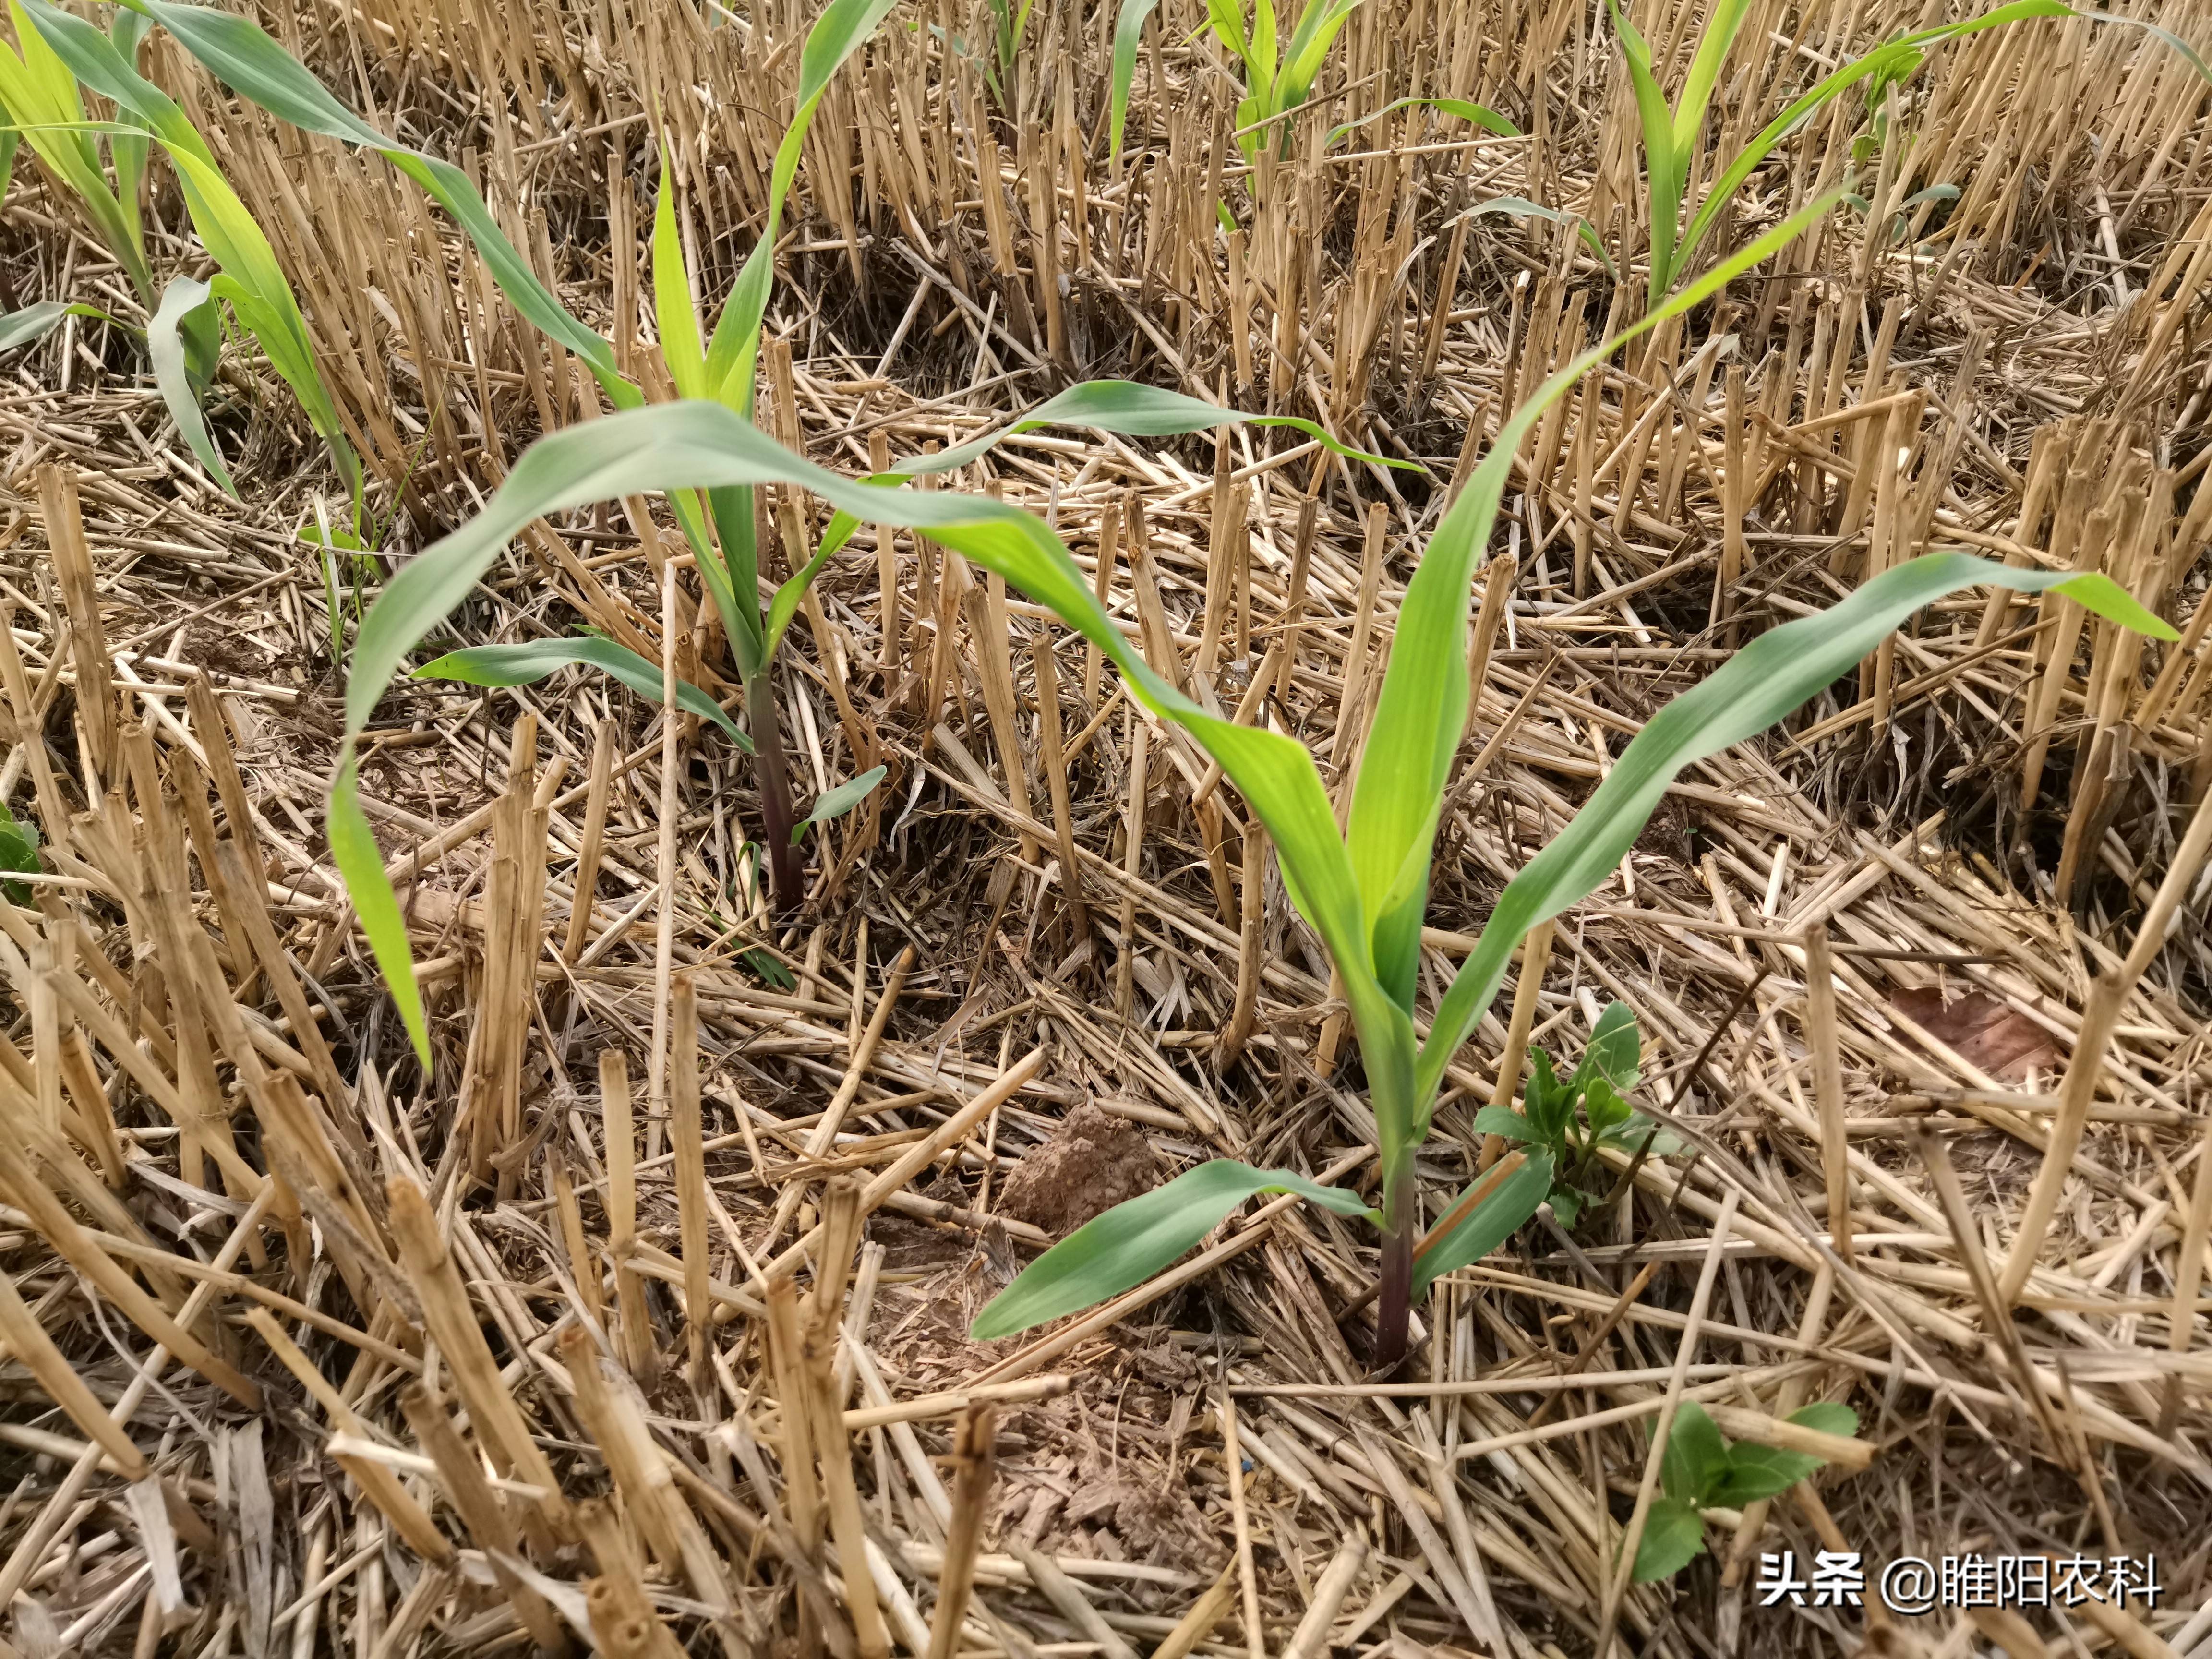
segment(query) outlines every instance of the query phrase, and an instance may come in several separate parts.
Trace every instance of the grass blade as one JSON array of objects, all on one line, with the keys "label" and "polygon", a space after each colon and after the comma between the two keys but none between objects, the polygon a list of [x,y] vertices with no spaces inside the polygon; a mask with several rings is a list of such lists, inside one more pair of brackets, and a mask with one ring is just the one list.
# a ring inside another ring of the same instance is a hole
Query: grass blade
[{"label": "grass blade", "polygon": [[1231,1160],[1213,1160],[1194,1169],[1158,1188],[1116,1206],[1079,1228],[1034,1261],[983,1309],[971,1327],[970,1336],[978,1341],[1011,1335],[1058,1317],[1091,1307],[1146,1281],[1191,1249],[1244,1201],[1259,1194],[1297,1193],[1342,1216],[1376,1217],[1355,1192],[1323,1186],[1287,1170],[1260,1170]]}]

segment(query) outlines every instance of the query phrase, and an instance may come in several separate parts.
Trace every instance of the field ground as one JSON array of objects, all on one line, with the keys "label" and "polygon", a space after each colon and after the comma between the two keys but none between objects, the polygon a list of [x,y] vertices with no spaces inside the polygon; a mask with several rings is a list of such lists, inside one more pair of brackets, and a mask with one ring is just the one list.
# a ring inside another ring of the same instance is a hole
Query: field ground
[{"label": "field ground", "polygon": [[[1209,1156],[1373,1188],[1376,1127],[1358,1043],[1249,804],[1089,646],[945,547],[865,526],[812,591],[768,694],[780,712],[788,793],[806,805],[881,766],[858,808],[808,832],[802,903],[773,907],[757,772],[716,727],[582,668],[509,690],[401,678],[363,738],[362,799],[398,889],[429,1013],[431,1067],[417,1060],[338,880],[324,803],[345,725],[331,598],[348,641],[407,556],[477,512],[540,434],[605,408],[577,353],[526,321],[448,216],[381,160],[234,98],[156,27],[137,61],[179,100],[299,296],[338,426],[361,456],[378,552],[323,562],[317,522],[343,520],[348,487],[270,360],[242,334],[203,401],[239,498],[226,495],[179,434],[140,334],[69,316],[4,360],[9,810],[40,828],[42,868],[0,906],[10,1041],[0,1046],[0,1605],[26,1659],[67,1651],[356,1659],[505,1653],[581,1631],[619,1658],[658,1654],[2212,1654],[2212,1352],[2201,1325],[2209,1198],[2212,118],[2188,59],[2145,30],[2080,18],[2027,21],[1936,47],[1870,110],[1863,87],[1818,111],[1729,197],[1703,258],[1746,244],[1848,175],[1846,204],[1678,323],[1623,349],[1523,441],[1479,578],[1475,703],[1446,801],[1421,950],[1424,1020],[1504,885],[1671,698],[1775,625],[1925,550],[2108,574],[2183,633],[2149,642],[2055,598],[1939,602],[1798,716],[1683,773],[1619,869],[1525,953],[1458,1057],[1417,1167],[1433,1220],[1484,1158],[1474,1119],[1532,1048],[1572,1065],[1605,1006],[1632,1009],[1644,1035],[1637,1104],[1675,1131],[1671,1155],[1618,1158],[1571,1227],[1547,1211],[1418,1309],[1413,1356],[1387,1383],[1370,1376],[1376,1249],[1364,1226],[1286,1199],[1249,1204],[1193,1265],[1114,1312],[975,1343],[985,1302],[1045,1244]],[[1559,0],[1395,0],[1358,7],[1285,147],[1241,144],[1239,68],[1182,0],[1146,27],[1119,156],[1109,153],[1114,15],[1086,0],[1036,7],[1009,71],[988,4],[906,0],[834,79],[800,161],[769,300],[759,422],[852,477],[988,431],[1079,380],[1116,378],[1304,417],[1405,469],[1354,461],[1282,427],[1162,439],[1056,426],[935,481],[1049,520],[1153,666],[1302,741],[1341,808],[1370,725],[1407,581],[1504,413],[1645,304],[1643,134],[1606,8]],[[259,0],[258,21],[378,130],[453,161],[543,279],[652,399],[670,396],[647,241],[672,188],[693,282],[711,319],[763,223],[811,15],[797,0]],[[741,719],[737,668],[667,503],[640,495],[541,519],[472,587],[419,662],[452,647],[597,631],[673,670]],[[1866,1443],[1772,1503],[1717,1510],[1677,1576],[1625,1588],[1617,1565],[1660,1461],[1654,1420],[1702,1401],[1733,1438],[1790,1442],[1794,1408],[1843,1401]],[[1943,0],[1756,0],[1694,146],[1698,185],[1820,76],[1899,31],[1954,17]],[[147,308],[82,204],[27,141],[0,213],[0,305],[78,300],[143,329]],[[2155,1558],[2162,1595],[1889,1614],[1871,1592],[1898,1557]],[[1867,1607],[1761,1606],[1761,1555],[1859,1552]],[[144,188],[150,266],[162,278],[210,270],[157,145]],[[764,592],[812,547],[828,509],[805,491],[760,497]],[[1641,4],[1637,17],[1671,90],[1709,21],[1698,0]],[[2212,52],[2212,16],[2185,0],[2123,1]],[[1826,948],[1833,994],[1808,1003],[1805,939]],[[1412,98],[1479,100],[1522,136]]]}]

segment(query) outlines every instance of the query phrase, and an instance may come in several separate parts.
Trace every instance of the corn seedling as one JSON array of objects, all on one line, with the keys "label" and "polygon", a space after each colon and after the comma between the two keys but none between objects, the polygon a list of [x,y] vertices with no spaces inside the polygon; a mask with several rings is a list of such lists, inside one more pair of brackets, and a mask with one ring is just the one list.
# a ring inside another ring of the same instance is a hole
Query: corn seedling
[{"label": "corn seedling", "polygon": [[1343,836],[1310,757],[1290,738],[1228,726],[1190,708],[1099,629],[1095,612],[1040,587],[1028,568],[1007,572],[1114,656],[1141,700],[1190,730],[1244,793],[1272,835],[1293,901],[1322,938],[1342,981],[1359,1039],[1378,1133],[1382,1200],[1378,1212],[1289,1173],[1209,1163],[1092,1220],[1041,1256],[982,1311],[973,1329],[978,1338],[1006,1336],[1115,1296],[1167,1267],[1255,1191],[1297,1191],[1342,1212],[1358,1207],[1382,1228],[1376,1358],[1388,1366],[1404,1355],[1412,1300],[1437,1277],[1486,1252],[1528,1218],[1552,1191],[1555,1170],[1549,1149],[1532,1149],[1508,1179],[1476,1183],[1416,1260],[1413,1154],[1425,1139],[1446,1066],[1488,1008],[1522,937],[1595,890],[1627,853],[1677,772],[1777,723],[1856,663],[1896,625],[1936,599],[1983,580],[2032,592],[2061,586],[2098,613],[2163,638],[2172,632],[2107,578],[2013,570],[1962,555],[1929,555],[1888,570],[1829,611],[1773,629],[1648,722],[1573,820],[1506,888],[1419,1042],[1414,1026],[1419,952],[1434,842],[1467,716],[1469,601],[1516,448],[1547,407],[1629,339],[1707,299],[1729,279],[1778,251],[1834,204],[1826,198],[1811,204],[1664,301],[1621,335],[1568,362],[1516,411],[1432,537],[1409,585]]},{"label": "corn seedling", "polygon": [[[987,496],[901,489],[843,478],[787,452],[722,399],[693,398],[611,416],[533,444],[478,516],[426,550],[386,584],[356,640],[346,710],[349,742],[417,642],[463,599],[510,538],[537,518],[629,495],[793,485],[822,495],[844,518],[918,530],[1027,592],[1114,661],[1139,704],[1191,733],[1250,804],[1277,848],[1286,888],[1337,965],[1358,1030],[1380,1138],[1382,1206],[1294,1173],[1210,1163],[1097,1218],[1040,1257],[982,1312],[976,1334],[1002,1336],[1095,1304],[1158,1273],[1255,1191],[1293,1191],[1382,1228],[1379,1354],[1391,1364],[1402,1353],[1412,1296],[1526,1220],[1552,1187],[1548,1156],[1531,1156],[1473,1205],[1416,1264],[1413,1164],[1449,1062],[1489,1006],[1522,935],[1592,891],[1617,866],[1680,768],[1765,729],[1859,661],[1899,623],[1936,599],[1984,580],[2031,592],[2058,588],[2097,614],[2165,637],[2172,633],[2106,576],[2007,568],[1964,555],[1932,555],[1890,569],[1831,611],[1773,629],[1650,721],[1572,823],[1507,889],[1419,1043],[1413,1025],[1419,936],[1441,806],[1467,718],[1469,599],[1518,442],[1546,406],[1634,335],[1689,308],[1786,244],[1833,204],[1824,198],[1771,230],[1616,338],[1568,363],[1515,414],[1431,540],[1407,592],[1345,834],[1310,753],[1291,738],[1212,714],[1156,673],[1113,623],[1056,533],[1030,513]],[[356,876],[354,896],[395,991],[407,967],[404,924]],[[331,833],[343,870],[374,869],[375,844],[333,812]],[[1199,419],[1162,403],[1149,433]],[[1201,404],[1207,425],[1240,418]],[[1122,389],[1077,388],[1106,404]]]},{"label": "corn seedling", "polygon": [[1522,1112],[1498,1106],[1484,1107],[1474,1117],[1474,1129],[1538,1152],[1549,1161],[1554,1181],[1547,1198],[1559,1224],[1571,1229],[1586,1206],[1605,1195],[1592,1184],[1607,1169],[1601,1154],[1608,1149],[1630,1156],[1664,1157],[1680,1149],[1677,1139],[1629,1106],[1625,1097],[1638,1080],[1641,1042],[1632,1011],[1616,1000],[1601,1013],[1578,1066],[1564,1079],[1545,1053],[1534,1053]]},{"label": "corn seedling", "polygon": [[2148,29],[2184,54],[2201,74],[2212,80],[2212,70],[2178,37],[2140,20],[2077,11],[2057,0],[2014,0],[1979,16],[1898,36],[1831,72],[1784,109],[1715,171],[1711,188],[1685,228],[1683,219],[1692,164],[1726,58],[1753,9],[1752,0],[1723,0],[1700,36],[1680,93],[1671,109],[1656,80],[1651,49],[1614,0],[1607,0],[1632,82],[1643,131],[1649,244],[1647,305],[1655,305],[1676,285],[1738,189],[1781,143],[1828,103],[1864,82],[1871,101],[1917,71],[1929,48],[1983,31],[2034,19],[2089,18],[2094,21],[2125,21]]},{"label": "corn seedling", "polygon": [[149,264],[138,202],[138,183],[144,168],[144,139],[118,132],[110,146],[116,179],[111,185],[100,156],[100,132],[88,118],[79,90],[79,77],[52,46],[20,0],[9,0],[17,45],[12,50],[0,42],[0,112],[13,134],[27,141],[51,178],[80,204],[100,238],[124,269],[142,303],[149,313],[157,302],[154,278]]},{"label": "corn seedling", "polygon": [[227,491],[237,494],[198,408],[198,393],[211,378],[217,328],[216,303],[226,305],[295,395],[332,457],[352,499],[357,531],[362,485],[362,468],[321,374],[304,317],[265,235],[222,173],[210,149],[174,100],[137,73],[133,60],[144,19],[118,26],[113,37],[45,0],[11,0],[21,39],[39,40],[48,59],[76,82],[110,99],[131,124],[116,130],[137,143],[140,167],[148,137],[162,144],[173,166],[195,231],[220,270],[208,283],[176,278],[163,293],[147,333],[158,385],[194,455]]},{"label": "corn seedling", "polygon": [[[1737,1510],[1778,1496],[1824,1466],[1827,1460],[1814,1453],[1727,1440],[1707,1412],[1693,1399],[1680,1402],[1661,1455],[1661,1493],[1651,1503],[1637,1552],[1632,1578],[1640,1583],[1670,1577],[1705,1551],[1703,1511],[1711,1509]],[[1838,1402],[1809,1405],[1782,1419],[1786,1424],[1845,1439],[1856,1436],[1859,1424],[1856,1411]]]},{"label": "corn seedling", "polygon": [[[1361,0],[1308,0],[1287,41],[1279,40],[1273,0],[1253,0],[1254,12],[1248,28],[1242,0],[1207,0],[1208,24],[1220,43],[1239,60],[1244,70],[1243,95],[1235,113],[1241,146],[1248,160],[1255,159],[1264,131],[1305,103],[1332,44]],[[1286,154],[1289,131],[1285,128],[1278,141]]]}]

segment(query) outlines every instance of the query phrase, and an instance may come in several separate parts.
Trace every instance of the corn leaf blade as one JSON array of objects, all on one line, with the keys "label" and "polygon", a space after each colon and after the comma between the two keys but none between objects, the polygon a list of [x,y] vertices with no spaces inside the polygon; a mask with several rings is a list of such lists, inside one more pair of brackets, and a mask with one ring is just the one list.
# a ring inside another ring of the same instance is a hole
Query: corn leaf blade
[{"label": "corn leaf blade", "polygon": [[210,285],[179,276],[169,282],[147,331],[147,340],[158,386],[173,420],[202,467],[235,500],[239,493],[224,464],[201,410],[191,366],[192,352],[186,321],[212,305]]},{"label": "corn leaf blade", "polygon": [[1191,1249],[1249,1198],[1263,1194],[1296,1193],[1340,1215],[1375,1218],[1376,1214],[1354,1192],[1319,1184],[1291,1170],[1255,1169],[1231,1160],[1214,1160],[1199,1166],[1146,1194],[1126,1201],[1079,1228],[1034,1261],[983,1309],[971,1327],[970,1336],[980,1341],[1012,1335],[1059,1317],[1097,1305],[1147,1280]]},{"label": "corn leaf blade", "polygon": [[1418,1297],[1437,1279],[1487,1256],[1530,1219],[1549,1194],[1554,1180],[1554,1161],[1549,1150],[1530,1150],[1520,1167],[1488,1194],[1449,1233],[1415,1258],[1412,1292]]},{"label": "corn leaf blade", "polygon": [[[582,665],[597,668],[654,702],[661,702],[665,685],[662,665],[609,639],[595,636],[552,638],[512,644],[472,647],[449,653],[413,671],[413,678],[448,679],[483,687],[506,687],[533,683],[566,667]],[[679,678],[677,702],[683,711],[709,720],[722,729],[739,749],[750,753],[754,744],[716,702],[701,688]]]}]

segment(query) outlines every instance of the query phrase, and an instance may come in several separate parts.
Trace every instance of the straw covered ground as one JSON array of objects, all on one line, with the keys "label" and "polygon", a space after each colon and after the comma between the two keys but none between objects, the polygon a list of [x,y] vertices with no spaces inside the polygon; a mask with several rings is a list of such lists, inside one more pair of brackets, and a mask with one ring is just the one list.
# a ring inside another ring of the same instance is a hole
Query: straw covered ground
[{"label": "straw covered ground", "polygon": [[[27,138],[0,212],[9,319],[83,302],[0,362],[0,666],[17,834],[0,930],[0,1607],[26,1659],[77,1652],[410,1659],[589,1646],[614,1656],[2212,1653],[2212,114],[2191,57],[2160,34],[2087,16],[2026,21],[1931,47],[1871,106],[1864,82],[1818,109],[1732,189],[1700,261],[1746,245],[1828,188],[1850,191],[1765,262],[1614,356],[1520,441],[1486,570],[1475,579],[1475,697],[1443,808],[1415,1017],[1424,1024],[1504,889],[1670,699],[1780,624],[1926,550],[2106,574],[2173,626],[2179,642],[2129,634],[2070,602],[1983,587],[1944,599],[1768,735],[1692,765],[1589,898],[1540,929],[1453,1061],[1416,1168],[1433,1223],[1486,1163],[1479,1109],[1516,1098],[1529,1055],[1573,1064],[1612,1002],[1643,1035],[1634,1104],[1673,1131],[1674,1150],[1609,1155],[1588,1206],[1543,1212],[1417,1307],[1410,1358],[1374,1366],[1376,1236],[1363,1222],[1261,1196],[1165,1276],[1087,1316],[987,1343],[974,1315],[1047,1244],[1212,1156],[1374,1192],[1376,1139],[1357,1033],[1249,804],[1091,645],[928,538],[866,525],[830,562],[767,680],[787,793],[807,806],[883,767],[860,804],[805,831],[797,894],[771,897],[760,773],[717,726],[585,667],[507,689],[401,677],[361,738],[362,801],[398,890],[427,1010],[431,1063],[416,1056],[326,833],[360,616],[407,559],[470,519],[541,434],[604,417],[592,375],[420,188],[384,161],[236,97],[155,26],[137,52],[259,222],[365,477],[363,541],[326,561],[317,526],[347,520],[349,489],[264,341],[234,329],[202,399],[229,495],[175,424],[145,344],[150,309],[79,193]],[[1286,143],[1238,132],[1244,69],[1182,0],[1143,23],[1116,155],[1110,62],[1118,12],[1096,0],[1042,0],[1009,60],[988,0],[902,0],[830,81],[779,227],[757,424],[848,477],[983,434],[1079,380],[1115,377],[1260,410],[1417,469],[1348,460],[1291,428],[1149,437],[1053,427],[929,482],[1025,505],[1050,523],[1153,668],[1202,702],[1297,738],[1342,810],[1373,719],[1400,604],[1454,490],[1553,367],[1647,308],[1645,137],[1607,7],[1567,0],[1370,0],[1351,10]],[[812,0],[258,0],[252,15],[389,137],[452,161],[540,280],[659,402],[672,395],[648,248],[664,190],[710,320],[766,222],[775,148],[791,120]],[[593,629],[761,729],[666,501],[643,495],[531,522],[410,661]],[[1692,201],[1755,132],[1837,66],[1901,32],[1970,15],[1943,0],[1754,0],[1689,150]],[[1707,1505],[1704,1552],[1674,1576],[1628,1582],[1664,1491],[1656,1429],[1696,1401],[1737,1444],[1814,1451],[1819,1473],[1770,1502]],[[2162,1593],[1889,1611],[1875,1587],[1900,1557],[2154,1559]],[[1760,1556],[1859,1552],[1869,1606],[1762,1606]],[[213,270],[159,144],[145,165],[145,262],[161,279]],[[799,489],[758,497],[763,596],[812,548],[829,518]],[[1680,87],[1721,0],[1637,0],[1662,88]],[[2211,53],[2212,20],[2191,0],[2121,1]],[[1844,1402],[1856,1442],[1782,1421],[1811,1402]]]}]

